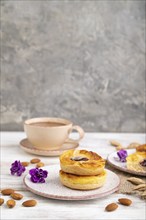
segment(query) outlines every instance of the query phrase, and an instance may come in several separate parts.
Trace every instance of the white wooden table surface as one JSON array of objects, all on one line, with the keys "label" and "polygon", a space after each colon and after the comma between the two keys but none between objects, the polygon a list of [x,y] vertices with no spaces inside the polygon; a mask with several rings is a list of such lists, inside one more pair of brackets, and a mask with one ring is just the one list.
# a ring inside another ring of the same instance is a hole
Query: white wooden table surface
[{"label": "white wooden table surface", "polygon": [[[22,193],[24,196],[23,200],[17,201],[17,206],[10,210],[4,203],[1,207],[1,219],[28,219],[36,219],[43,220],[41,219],[59,220],[63,219],[70,220],[96,220],[94,219],[105,220],[109,219],[116,220],[144,220],[146,213],[145,205],[145,201],[140,199],[133,195],[124,195],[115,193],[104,198],[84,201],[65,201],[49,199],[36,195],[28,191],[25,187],[22,180],[24,175],[20,177],[12,176],[10,174],[10,166],[12,162],[16,160],[24,161],[28,161],[37,156],[29,154],[25,152],[19,147],[19,143],[26,135],[22,132],[2,132],[1,135],[1,189],[6,188],[14,188],[18,192]],[[94,151],[105,157],[110,153],[114,151],[114,147],[109,145],[109,140],[113,139],[115,140],[119,140],[124,143],[136,142],[145,143],[145,136],[144,134],[102,133],[86,133],[84,138],[80,144],[81,148],[93,150]],[[133,201],[132,205],[128,207],[120,205],[116,211],[112,212],[107,212],[104,210],[106,205],[112,202],[117,202],[120,197],[128,197]],[[59,163],[58,157],[46,157],[38,156],[46,165],[55,164]],[[23,201],[28,199],[36,199],[38,202],[37,206],[29,208],[24,207],[21,205]],[[9,198],[9,196],[2,196],[6,202]]]}]

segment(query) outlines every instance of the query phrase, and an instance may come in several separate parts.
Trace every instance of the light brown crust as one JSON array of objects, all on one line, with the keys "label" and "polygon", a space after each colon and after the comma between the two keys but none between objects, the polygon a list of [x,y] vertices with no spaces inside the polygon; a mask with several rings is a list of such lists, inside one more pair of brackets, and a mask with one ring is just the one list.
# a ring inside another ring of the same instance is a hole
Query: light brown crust
[{"label": "light brown crust", "polygon": [[[105,160],[100,156],[96,153],[91,151],[81,150],[67,150],[69,151],[65,151],[60,157],[60,164],[61,168],[64,172],[79,175],[97,175],[103,172],[105,165]],[[74,157],[75,157],[78,156],[83,157],[89,159],[86,161],[75,161],[71,159]]]},{"label": "light brown crust", "polygon": [[99,175],[91,176],[82,176],[66,173],[61,170],[60,169],[59,175],[61,183],[66,186],[73,189],[84,190],[89,190],[98,188],[103,186],[106,180],[106,178],[107,174],[105,170],[100,174]]}]

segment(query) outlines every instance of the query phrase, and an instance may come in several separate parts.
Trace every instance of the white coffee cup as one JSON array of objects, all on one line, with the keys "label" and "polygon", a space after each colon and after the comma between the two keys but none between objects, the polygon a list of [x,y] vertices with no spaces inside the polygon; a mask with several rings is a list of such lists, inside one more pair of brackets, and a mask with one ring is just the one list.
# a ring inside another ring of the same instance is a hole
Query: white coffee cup
[{"label": "white coffee cup", "polygon": [[[83,138],[84,134],[84,132],[82,128],[77,125],[73,125],[73,123],[67,119],[59,118],[46,117],[43,117],[39,118],[35,118],[29,119],[24,122],[24,129],[26,133],[28,139],[30,143],[38,149],[43,150],[53,150],[60,149],[63,144],[67,141],[71,141],[78,142]],[[76,130],[79,134],[79,138],[75,140],[69,138],[70,133],[74,130]]]}]

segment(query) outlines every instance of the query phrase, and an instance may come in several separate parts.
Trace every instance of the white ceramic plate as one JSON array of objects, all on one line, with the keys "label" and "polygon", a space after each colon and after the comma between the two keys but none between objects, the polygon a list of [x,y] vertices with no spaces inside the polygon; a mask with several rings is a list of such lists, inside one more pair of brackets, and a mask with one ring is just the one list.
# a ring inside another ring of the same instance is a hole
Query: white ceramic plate
[{"label": "white ceramic plate", "polygon": [[102,187],[97,189],[85,191],[71,189],[66,187],[62,185],[59,179],[59,174],[60,166],[58,165],[52,165],[44,167],[43,166],[43,170],[47,170],[48,172],[48,176],[45,183],[35,183],[31,182],[29,174],[25,176],[24,181],[26,188],[35,194],[45,197],[50,198],[62,200],[86,200],[104,197],[118,190],[120,184],[120,180],[118,176],[114,173],[109,170],[107,170],[107,179],[105,185]]},{"label": "white ceramic plate", "polygon": [[[115,159],[117,157],[118,159],[117,152],[114,152],[109,155],[107,160],[109,164],[115,168],[116,168],[125,172],[133,174],[142,176],[146,176],[146,173],[140,172],[139,172],[132,170],[127,169],[126,164],[126,162],[122,162],[118,161]],[[131,149],[127,150],[128,155],[129,155],[135,152],[135,149]]]},{"label": "white ceramic plate", "polygon": [[29,142],[28,139],[24,139],[20,141],[20,147],[25,151],[32,154],[43,156],[58,156],[62,154],[65,150],[74,149],[78,147],[80,145],[76,142],[65,142],[59,150],[40,150],[38,149]]}]

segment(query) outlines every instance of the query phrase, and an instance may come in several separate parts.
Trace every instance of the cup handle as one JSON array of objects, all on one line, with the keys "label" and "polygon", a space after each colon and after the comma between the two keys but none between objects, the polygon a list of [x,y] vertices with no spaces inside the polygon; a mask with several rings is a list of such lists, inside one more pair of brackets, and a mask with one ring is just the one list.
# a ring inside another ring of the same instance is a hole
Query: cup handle
[{"label": "cup handle", "polygon": [[73,127],[69,130],[69,134],[71,134],[73,130],[76,130],[79,134],[79,138],[78,139],[74,139],[68,138],[67,141],[79,142],[84,136],[84,130],[79,126],[76,125],[72,126]]}]

